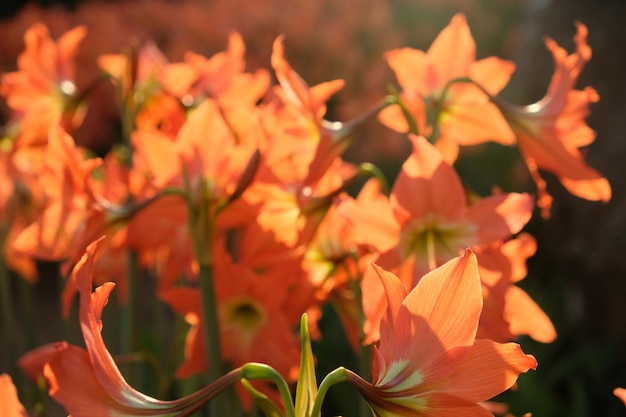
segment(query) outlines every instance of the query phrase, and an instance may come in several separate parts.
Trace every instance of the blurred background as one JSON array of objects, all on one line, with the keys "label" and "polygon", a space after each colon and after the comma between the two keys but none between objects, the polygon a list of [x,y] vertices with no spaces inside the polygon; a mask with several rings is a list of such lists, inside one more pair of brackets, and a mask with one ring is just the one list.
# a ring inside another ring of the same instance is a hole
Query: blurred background
[{"label": "blurred background", "polygon": [[[537,213],[526,229],[538,239],[538,252],[529,262],[529,275],[521,284],[551,317],[560,337],[548,346],[525,339],[520,340],[524,350],[537,356],[539,369],[520,378],[518,391],[504,396],[517,416],[530,411],[534,417],[626,417],[626,407],[611,394],[615,386],[626,386],[626,172],[626,35],[626,2],[620,0],[277,0],[251,1],[243,0],[33,1],[5,0],[0,3],[0,73],[15,70],[17,56],[23,49],[23,34],[34,22],[44,21],[55,38],[78,24],[86,24],[89,34],[80,46],[78,87],[88,85],[98,71],[95,58],[102,53],[119,53],[123,48],[152,38],[171,61],[180,61],[187,49],[208,56],[225,49],[229,31],[240,31],[246,44],[248,69],[268,68],[273,40],[284,33],[287,60],[310,85],[338,78],[346,79],[346,87],[330,102],[328,120],[346,120],[355,116],[386,95],[388,84],[397,84],[381,56],[387,50],[407,46],[425,50],[455,13],[464,11],[477,44],[477,58],[495,55],[516,62],[517,70],[503,95],[517,104],[532,103],[543,96],[553,71],[552,58],[543,45],[544,36],[550,36],[569,51],[573,50],[574,21],[582,21],[588,28],[593,57],[579,80],[578,87],[591,86],[598,90],[600,102],[592,105],[588,123],[597,133],[597,141],[586,149],[586,161],[607,177],[613,188],[613,199],[607,204],[588,202],[569,195],[554,178],[546,174],[549,192],[555,197],[551,218],[545,221]],[[533,186],[516,149],[487,145],[464,151],[457,167],[469,187],[485,195],[494,184],[508,190],[533,192]],[[347,153],[347,160],[373,161],[393,179],[410,148],[405,138],[373,122],[366,125],[361,136]],[[80,144],[104,153],[120,134],[113,89],[103,86],[95,92],[85,124],[73,135]],[[315,347],[321,362],[332,368],[340,364],[341,355],[329,348],[331,342],[343,338],[329,312],[320,325],[329,336]],[[338,390],[331,393],[325,413],[350,415]],[[41,306],[56,306],[55,301],[46,302],[46,292],[57,294],[53,284],[41,282]],[[44,335],[42,342],[57,340],[59,335]],[[5,121],[9,112],[3,106],[0,116]]]}]

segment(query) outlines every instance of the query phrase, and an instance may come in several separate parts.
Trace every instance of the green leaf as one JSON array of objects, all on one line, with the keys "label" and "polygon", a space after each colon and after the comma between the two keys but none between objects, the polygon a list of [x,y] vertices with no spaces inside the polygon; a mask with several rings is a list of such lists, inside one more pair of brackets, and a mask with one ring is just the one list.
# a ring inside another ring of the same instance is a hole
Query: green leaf
[{"label": "green leaf", "polygon": [[303,314],[301,320],[300,330],[301,342],[301,354],[300,371],[297,383],[295,402],[295,409],[296,417],[319,417],[310,415],[317,393],[317,384],[315,374],[315,368],[310,339],[307,315]]}]

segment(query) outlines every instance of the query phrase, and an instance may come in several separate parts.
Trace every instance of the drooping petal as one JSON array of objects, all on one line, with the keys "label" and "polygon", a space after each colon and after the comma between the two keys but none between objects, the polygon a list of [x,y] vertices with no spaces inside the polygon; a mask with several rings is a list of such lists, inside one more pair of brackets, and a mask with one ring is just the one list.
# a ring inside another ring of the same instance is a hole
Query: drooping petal
[{"label": "drooping petal", "polygon": [[526,292],[517,286],[511,285],[505,293],[505,317],[510,324],[510,330],[513,335],[528,335],[539,342],[546,343],[550,343],[554,341],[557,336],[555,328],[550,319],[546,314]]},{"label": "drooping petal", "polygon": [[132,401],[141,404],[148,404],[153,400],[130,387],[122,375],[105,345],[101,335],[102,323],[101,319],[103,309],[115,284],[107,282],[92,293],[92,273],[97,241],[88,246],[85,254],[77,264],[73,272],[75,282],[80,295],[79,316],[81,328],[95,377],[102,388],[119,404],[127,404]]},{"label": "drooping petal", "polygon": [[532,355],[524,354],[516,343],[500,344],[487,339],[476,340],[476,341],[457,370],[445,380],[445,388],[442,384],[442,391],[476,402],[487,400],[511,387],[517,379],[520,373],[536,368],[537,362]]}]

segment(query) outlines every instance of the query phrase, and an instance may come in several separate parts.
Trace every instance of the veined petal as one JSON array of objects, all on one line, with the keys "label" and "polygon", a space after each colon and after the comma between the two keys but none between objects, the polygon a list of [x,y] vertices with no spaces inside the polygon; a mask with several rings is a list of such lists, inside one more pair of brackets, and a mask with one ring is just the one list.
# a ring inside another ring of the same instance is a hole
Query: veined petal
[{"label": "veined petal", "polygon": [[[430,378],[437,380],[444,377],[452,371],[474,341],[482,307],[482,293],[476,258],[472,252],[467,250],[464,256],[456,258],[425,275],[403,301],[407,310],[400,310],[396,325],[396,338],[408,339],[405,354],[413,361],[426,380]],[[404,336],[401,332],[409,333]]]},{"label": "veined petal", "polygon": [[458,369],[442,383],[441,391],[461,397],[474,402],[485,401],[506,390],[514,384],[520,374],[536,368],[537,362],[532,355],[524,354],[519,346],[515,343],[502,344],[486,339],[477,340]]},{"label": "veined petal", "polygon": [[[426,398],[427,416],[446,417],[493,417],[493,414],[480,405],[457,396],[444,393],[435,393],[430,395]],[[415,416],[415,414],[410,414],[410,416]]]}]

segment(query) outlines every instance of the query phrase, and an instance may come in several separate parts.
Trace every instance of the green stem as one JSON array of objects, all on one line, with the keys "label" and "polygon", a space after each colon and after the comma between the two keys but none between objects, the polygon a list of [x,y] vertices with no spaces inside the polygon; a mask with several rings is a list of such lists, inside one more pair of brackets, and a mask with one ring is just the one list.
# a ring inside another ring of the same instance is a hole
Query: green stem
[{"label": "green stem", "polygon": [[[199,276],[203,319],[203,329],[208,368],[208,372],[210,381],[214,381],[224,374],[224,365],[222,361],[218,315],[217,301],[215,291],[213,269],[211,264],[205,264],[201,263],[200,266]],[[219,396],[217,400],[210,403],[211,412],[211,416],[223,415],[222,413],[227,410],[224,396]]]},{"label": "green stem", "polygon": [[[127,300],[126,305],[122,311],[121,351],[124,355],[136,352],[136,342],[137,320],[136,316],[137,310],[137,292],[138,270],[138,265],[137,252],[130,250],[127,256]],[[131,385],[137,384],[136,375],[133,365],[128,365],[125,370],[127,379]]]},{"label": "green stem", "polygon": [[[362,346],[359,358],[358,367],[359,365],[359,373],[362,377],[367,375],[371,373],[371,357],[372,345]],[[361,417],[371,417],[371,410],[368,404],[360,395],[357,401],[358,401],[358,415]]]},{"label": "green stem", "polygon": [[38,341],[36,328],[38,323],[34,317],[34,310],[33,306],[37,304],[33,287],[31,283],[21,278],[18,285],[20,301],[21,313],[24,318],[26,337],[26,349],[29,350],[33,349],[39,344]]},{"label": "green stem", "polygon": [[400,98],[400,94],[394,86],[389,86],[388,89],[392,97],[387,99],[389,104],[397,104],[400,108],[406,120],[408,128],[408,132],[415,135],[419,135],[419,130],[416,121],[413,117],[410,111],[404,102]]},{"label": "green stem", "polygon": [[8,371],[14,378],[17,376],[16,357],[16,344],[11,342],[15,339],[13,310],[12,293],[9,278],[9,272],[4,262],[0,260],[0,299],[2,310],[2,323],[4,331],[3,337],[5,341],[5,345],[7,350],[7,357],[9,362]]},{"label": "green stem", "polygon": [[316,417],[320,416],[321,410],[322,405],[326,394],[330,387],[339,383],[347,381],[347,373],[345,367],[339,367],[334,370],[326,375],[319,387],[318,392],[313,405],[310,417]]},{"label": "green stem", "polygon": [[277,386],[285,407],[286,417],[295,417],[295,411],[289,387],[284,378],[273,368],[267,364],[257,363],[248,363],[242,366],[243,378],[250,380],[261,379],[271,380]]}]

